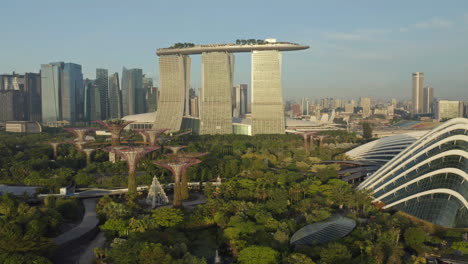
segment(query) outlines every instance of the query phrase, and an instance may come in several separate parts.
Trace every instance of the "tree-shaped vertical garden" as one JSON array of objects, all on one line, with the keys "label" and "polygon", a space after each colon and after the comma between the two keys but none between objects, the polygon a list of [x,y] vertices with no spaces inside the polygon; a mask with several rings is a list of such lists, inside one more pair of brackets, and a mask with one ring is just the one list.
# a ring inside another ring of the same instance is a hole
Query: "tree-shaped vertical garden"
[{"label": "tree-shaped vertical garden", "polygon": [[90,165],[92,161],[91,157],[92,153],[97,149],[89,148],[85,148],[81,150],[83,151],[81,152],[84,152],[86,156],[86,159],[87,165]]},{"label": "tree-shaped vertical garden", "polygon": [[298,135],[302,135],[304,142],[304,147],[306,154],[309,154],[309,149],[310,151],[308,141],[309,137],[311,137],[311,145],[313,141],[313,135],[317,134],[314,132],[303,132]]},{"label": "tree-shaped vertical garden", "polygon": [[94,131],[96,129],[92,128],[89,128],[85,127],[83,128],[63,128],[67,131],[76,136],[75,141],[81,142],[86,141],[86,136],[90,131]]},{"label": "tree-shaped vertical garden", "polygon": [[201,162],[197,158],[207,154],[203,153],[194,152],[190,153],[180,152],[178,151],[186,146],[169,146],[164,148],[170,149],[174,153],[170,154],[166,154],[167,160],[160,160],[153,162],[157,165],[169,169],[172,173],[174,177],[174,194],[173,203],[174,207],[181,207],[181,201],[189,198],[188,185],[188,178],[186,174],[186,170],[190,167]]},{"label": "tree-shaped vertical garden", "polygon": [[49,142],[46,144],[48,144],[52,147],[53,151],[53,156],[54,160],[57,160],[58,156],[58,146],[64,142]]},{"label": "tree-shaped vertical garden", "polygon": [[128,195],[131,199],[135,197],[137,192],[136,179],[136,166],[139,160],[143,157],[148,153],[160,148],[156,146],[146,147],[121,146],[119,147],[108,147],[103,150],[111,152],[119,156],[127,162],[128,168]]},{"label": "tree-shaped vertical garden", "polygon": [[86,144],[90,143],[91,142],[86,140],[86,136],[90,131],[94,131],[97,129],[93,128],[90,128],[85,127],[81,128],[63,128],[67,131],[71,133],[77,137],[73,140],[68,142],[74,145],[78,151],[85,153],[86,157],[86,163],[88,166],[91,162],[91,154],[96,150],[92,148],[84,148]]},{"label": "tree-shaped vertical garden", "polygon": [[[120,140],[121,134],[123,129],[132,122],[119,119],[114,119],[116,120],[97,121],[93,121],[107,128],[111,134],[111,145],[114,149],[115,148],[119,147],[121,144]],[[109,157],[110,161],[115,161],[116,159],[115,153],[111,152],[110,151]]]},{"label": "tree-shaped vertical garden", "polygon": [[145,143],[150,145],[151,146],[156,146],[157,144],[157,140],[161,134],[162,134],[168,130],[169,129],[137,129],[139,130],[134,130],[141,134]]}]

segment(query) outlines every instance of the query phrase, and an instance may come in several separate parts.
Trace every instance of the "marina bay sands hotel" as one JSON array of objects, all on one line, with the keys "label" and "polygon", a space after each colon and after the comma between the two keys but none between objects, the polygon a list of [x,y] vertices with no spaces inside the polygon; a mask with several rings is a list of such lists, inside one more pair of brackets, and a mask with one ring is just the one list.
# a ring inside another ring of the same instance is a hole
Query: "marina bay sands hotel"
[{"label": "marina bay sands hotel", "polygon": [[190,73],[191,59],[189,55],[202,54],[202,85],[199,100],[199,119],[189,121],[199,134],[233,134],[232,107],[232,93],[234,69],[234,52],[251,52],[251,85],[252,89],[251,96],[251,134],[285,134],[285,123],[282,91],[281,62],[282,64],[281,51],[303,50],[310,47],[286,42],[277,42],[273,39],[268,39],[264,42],[259,44],[225,44],[203,45],[192,45],[180,48],[175,47],[158,49],[156,53],[159,57],[160,85],[160,98],[153,128],[169,128],[171,132],[181,130],[183,122],[191,119],[184,116],[188,108],[187,99],[190,87]]}]

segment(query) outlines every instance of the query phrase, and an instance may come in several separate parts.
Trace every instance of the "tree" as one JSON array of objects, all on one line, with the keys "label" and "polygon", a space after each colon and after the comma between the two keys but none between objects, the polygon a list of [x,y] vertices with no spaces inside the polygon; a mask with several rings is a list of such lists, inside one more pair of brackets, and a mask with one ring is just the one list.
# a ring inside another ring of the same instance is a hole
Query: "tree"
[{"label": "tree", "polygon": [[290,255],[282,262],[285,264],[315,264],[315,262],[307,256],[303,254],[299,253],[294,253]]},{"label": "tree", "polygon": [[172,263],[172,257],[168,254],[165,253],[161,244],[147,243],[145,243],[142,248],[139,257],[139,261],[138,263],[146,264],[161,263],[161,264],[166,263]]},{"label": "tree", "polygon": [[267,247],[257,246],[250,246],[240,251],[238,259],[239,264],[273,264],[278,263],[278,261],[279,253],[271,248]]},{"label": "tree", "polygon": [[411,227],[407,229],[404,234],[404,238],[407,245],[412,246],[420,245],[421,244],[425,241],[427,236],[425,231],[422,228],[418,227]]},{"label": "tree", "polygon": [[372,126],[371,124],[367,122],[363,122],[362,124],[363,134],[363,138],[367,140],[369,140],[373,138],[372,133],[373,131]]},{"label": "tree", "polygon": [[177,225],[183,221],[184,217],[183,213],[180,209],[172,208],[161,208],[153,211],[153,217],[156,221],[156,224],[163,227],[172,227]]},{"label": "tree", "polygon": [[463,254],[468,254],[468,242],[462,241],[458,241],[460,242],[454,242],[451,247],[456,250],[459,251]]},{"label": "tree", "polygon": [[335,242],[336,243],[331,243],[321,250],[319,254],[322,262],[326,264],[343,263],[348,263],[352,256],[351,253],[346,246]]}]

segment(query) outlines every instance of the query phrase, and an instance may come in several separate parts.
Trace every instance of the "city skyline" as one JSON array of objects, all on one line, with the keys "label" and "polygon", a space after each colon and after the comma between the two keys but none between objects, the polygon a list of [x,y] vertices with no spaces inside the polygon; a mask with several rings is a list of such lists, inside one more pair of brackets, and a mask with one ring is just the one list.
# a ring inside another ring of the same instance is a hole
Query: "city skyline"
[{"label": "city skyline", "polygon": [[[33,2],[26,8],[17,3],[6,3],[3,7],[6,11],[0,20],[6,23],[21,12],[23,19],[14,29],[2,29],[10,38],[10,42],[0,44],[1,49],[6,51],[0,64],[0,73],[23,72],[38,72],[41,64],[53,61],[68,61],[82,65],[84,78],[94,78],[95,68],[103,68],[113,72],[120,72],[122,67],[140,68],[154,79],[155,86],[159,86],[159,71],[155,49],[169,46],[176,42],[192,42],[196,44],[231,43],[240,38],[251,38],[262,39],[270,37],[311,46],[304,54],[286,54],[284,68],[283,93],[286,99],[308,96],[349,98],[355,95],[377,98],[392,98],[396,92],[398,99],[411,98],[409,72],[425,72],[426,84],[435,88],[434,98],[467,100],[468,76],[468,55],[458,51],[468,44],[468,13],[463,11],[468,4],[463,1],[455,1],[451,6],[443,3],[420,1],[379,4],[366,1],[359,3],[341,3],[342,9],[333,8],[336,3],[322,3],[312,4],[304,1],[288,7],[271,2],[270,12],[254,12],[262,7],[262,3],[250,3],[248,8],[241,4],[232,7],[230,14],[243,13],[246,21],[223,18],[224,23],[213,24],[212,20],[219,16],[213,13],[213,17],[198,17],[196,11],[202,8],[214,11],[218,8],[209,1],[193,4],[189,3],[178,21],[170,24],[164,23],[173,4],[144,2],[138,8],[139,12],[126,12],[135,8],[117,2],[113,10],[113,17],[102,23],[92,23],[102,19],[101,8],[110,8],[104,3],[95,3],[95,10],[84,9],[85,3],[60,3],[46,8]],[[234,71],[238,73],[233,84],[244,83],[250,85],[249,54],[237,55]],[[201,88],[201,58],[194,57],[191,67],[193,72],[190,87]],[[29,35],[38,39],[33,46],[25,46],[24,36]],[[88,19],[75,24],[70,17],[80,16],[86,10]],[[44,23],[50,25],[50,20],[63,22],[53,27],[41,27]],[[263,22],[254,26],[249,21],[254,17]],[[58,41],[68,41],[66,45],[55,46],[51,44]],[[119,34],[110,32],[108,28],[122,28]],[[37,17],[39,13],[50,14],[44,18]],[[83,41],[90,38],[96,38],[93,42]],[[193,26],[204,30],[193,30]],[[284,16],[284,19],[270,19]],[[92,25],[93,31],[86,30]],[[146,40],[136,42],[131,39]],[[286,15],[294,12],[295,16]]]}]

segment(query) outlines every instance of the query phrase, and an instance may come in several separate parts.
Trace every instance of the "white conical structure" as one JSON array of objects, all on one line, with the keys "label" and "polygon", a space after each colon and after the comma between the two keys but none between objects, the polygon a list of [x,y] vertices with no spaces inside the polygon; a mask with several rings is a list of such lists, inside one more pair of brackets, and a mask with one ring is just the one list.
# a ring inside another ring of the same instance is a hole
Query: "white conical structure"
[{"label": "white conical structure", "polygon": [[148,195],[146,199],[146,204],[151,204],[152,208],[154,208],[157,206],[165,205],[169,203],[169,200],[163,188],[159,182],[156,176],[154,176],[153,179],[152,183],[149,189]]},{"label": "white conical structure", "polygon": [[222,262],[222,260],[218,252],[218,250],[216,250],[215,254],[214,263],[217,264],[221,264]]}]

